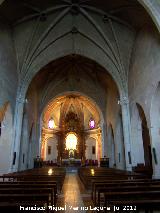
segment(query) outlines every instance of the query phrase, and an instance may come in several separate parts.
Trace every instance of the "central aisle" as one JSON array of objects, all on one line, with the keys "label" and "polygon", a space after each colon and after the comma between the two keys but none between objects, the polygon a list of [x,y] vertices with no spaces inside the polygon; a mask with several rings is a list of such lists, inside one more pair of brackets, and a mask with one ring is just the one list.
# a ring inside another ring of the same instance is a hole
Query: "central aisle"
[{"label": "central aisle", "polygon": [[93,213],[94,211],[87,210],[87,211],[83,208],[92,206],[93,208],[93,205],[91,201],[91,193],[86,191],[83,185],[80,180],[76,169],[71,169],[66,172],[66,176],[64,182],[61,194],[58,195],[58,198],[57,207],[64,207],[66,204],[66,211],[57,211],[60,212],[68,212],[72,213],[72,212],[76,213],[81,212],[91,212]]}]

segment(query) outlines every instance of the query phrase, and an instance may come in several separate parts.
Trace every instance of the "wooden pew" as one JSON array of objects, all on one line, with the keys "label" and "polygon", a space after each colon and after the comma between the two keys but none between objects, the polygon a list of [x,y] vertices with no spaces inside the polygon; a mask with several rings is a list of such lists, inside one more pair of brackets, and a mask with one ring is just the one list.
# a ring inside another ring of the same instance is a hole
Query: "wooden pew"
[{"label": "wooden pew", "polygon": [[124,186],[122,185],[118,187],[112,187],[100,188],[96,191],[98,191],[98,194],[94,201],[97,206],[101,205],[100,204],[101,196],[101,194],[105,194],[107,192],[129,192],[144,191],[158,191],[156,190],[160,191],[160,184],[158,185],[151,185],[153,186],[142,185],[132,186],[134,185],[130,186],[132,185]]},{"label": "wooden pew", "polygon": [[134,173],[120,170],[111,169],[105,168],[106,169],[102,168],[91,169],[89,168],[81,168],[83,169],[79,169],[78,173],[80,177],[81,180],[87,189],[90,189],[93,182],[97,180],[104,180],[102,181],[109,180],[124,180],[141,179],[143,178],[147,179],[148,177],[149,176]]},{"label": "wooden pew", "polygon": [[[49,175],[48,172],[48,168],[36,168],[38,169],[33,169],[25,171],[18,172],[7,174],[0,176],[1,181],[0,184],[0,193],[2,198],[4,199],[0,199],[0,206],[2,207],[6,207],[6,202],[10,206],[11,206],[17,207],[18,206],[13,204],[20,204],[29,205],[30,203],[35,204],[42,204],[42,206],[45,202],[47,206],[50,205],[56,205],[57,197],[57,189],[61,190],[62,186],[65,176],[65,170],[60,168],[54,170],[53,174]],[[7,198],[7,194],[8,196],[9,194],[8,199]]]},{"label": "wooden pew", "polygon": [[131,191],[123,192],[125,191],[119,192],[106,192],[104,195],[105,200],[104,201],[104,206],[118,205],[120,207],[124,208],[124,205],[127,206],[135,205],[137,207],[137,211],[136,212],[140,210],[143,210],[147,212],[148,212],[148,210],[154,211],[152,210],[160,210],[160,204],[159,206],[160,200],[160,192],[158,189],[157,191],[153,190],[147,190],[149,191],[143,190],[138,191]]},{"label": "wooden pew", "polygon": [[28,184],[27,182],[23,183],[19,182],[15,183],[16,182],[12,182],[8,183],[10,182],[4,183],[5,182],[0,182],[0,192],[2,192],[4,188],[7,192],[7,190],[15,191],[13,189],[17,190],[18,189],[24,191],[26,191],[28,188],[31,192],[31,189],[33,193],[39,190],[40,193],[45,190],[50,190],[51,196],[52,203],[55,205],[57,200],[57,184],[53,183],[46,184],[42,183],[42,184],[30,182]]},{"label": "wooden pew", "polygon": [[[100,200],[100,194],[103,193],[109,189],[107,188],[111,188],[110,191],[113,187],[113,190],[119,187],[124,187],[125,190],[125,187],[137,187],[142,186],[147,188],[147,186],[159,186],[160,184],[160,180],[156,180],[148,179],[149,180],[144,179],[140,179],[138,180],[119,180],[105,181],[101,181],[93,182],[92,186],[92,190],[91,195],[93,201],[95,204],[97,199]],[[123,190],[123,188],[120,189]]]},{"label": "wooden pew", "polygon": [[49,198],[50,205],[53,205],[54,203],[54,193],[52,188],[44,188],[42,187],[34,188],[30,186],[31,187],[12,187],[8,186],[6,187],[0,188],[0,194],[10,194],[8,193],[13,194],[33,194],[31,193],[36,194],[49,194],[50,200]]},{"label": "wooden pew", "polygon": [[46,207],[46,211],[44,212],[49,212],[47,207],[50,205],[49,199],[50,199],[48,192],[47,194],[42,193],[40,194],[18,194],[14,194],[8,193],[10,194],[0,194],[0,210],[5,209],[3,210],[10,208],[12,209],[12,213],[13,211],[14,210],[19,208],[17,207],[24,206],[36,206],[34,205],[40,206],[44,206]]},{"label": "wooden pew", "polygon": [[[153,203],[157,207],[160,200],[160,180],[152,180],[150,175],[142,174],[137,174],[133,172],[128,172],[120,170],[111,169],[105,168],[106,169],[96,168],[97,169],[91,168],[83,168],[78,171],[80,178],[86,187],[92,185],[92,198],[97,207],[101,205],[100,200],[102,193],[104,196],[104,204],[103,206],[119,204],[131,205],[132,204],[136,205],[143,210],[147,210],[145,206],[146,202],[150,203],[151,209],[152,210],[154,206]],[[119,205],[122,207],[124,205]]]},{"label": "wooden pew", "polygon": [[58,189],[60,191],[61,191],[64,180],[64,177],[62,176],[56,176],[40,175],[26,175],[28,174],[22,175],[23,174],[19,175],[14,175],[0,176],[0,179],[4,182],[18,182],[22,181],[24,182],[28,181],[35,182],[41,181],[40,182],[44,181],[42,182],[48,182],[53,181],[57,183]]}]

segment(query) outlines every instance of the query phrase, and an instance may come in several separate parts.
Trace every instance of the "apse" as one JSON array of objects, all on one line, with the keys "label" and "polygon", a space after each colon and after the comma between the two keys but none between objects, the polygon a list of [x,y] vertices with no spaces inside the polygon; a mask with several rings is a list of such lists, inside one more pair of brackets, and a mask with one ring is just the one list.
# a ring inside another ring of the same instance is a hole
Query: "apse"
[{"label": "apse", "polygon": [[[49,159],[61,165],[68,164],[71,160],[77,162],[82,163],[86,161],[88,157],[92,160],[100,160],[100,157],[102,157],[102,139],[98,136],[101,135],[101,115],[99,110],[96,106],[94,102],[84,95],[72,92],[56,98],[50,101],[45,108],[42,115],[42,122],[41,149],[41,156],[44,161],[46,161]],[[89,143],[87,142],[89,137],[95,137],[95,144]],[[53,138],[52,143],[48,144],[48,138]],[[87,152],[91,152],[94,154],[89,156]],[[48,146],[50,150],[48,153]],[[54,145],[54,151],[52,151]],[[55,156],[57,157],[55,160]]]}]

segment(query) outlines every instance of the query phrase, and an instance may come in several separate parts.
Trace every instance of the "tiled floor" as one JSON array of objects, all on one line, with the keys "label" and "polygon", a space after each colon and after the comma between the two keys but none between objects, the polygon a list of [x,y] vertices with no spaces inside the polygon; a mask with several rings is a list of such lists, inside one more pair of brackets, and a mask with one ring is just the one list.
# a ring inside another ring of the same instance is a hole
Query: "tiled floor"
[{"label": "tiled floor", "polygon": [[91,200],[91,193],[88,191],[86,191],[83,185],[80,180],[76,170],[74,169],[72,170],[67,171],[63,187],[61,192],[58,197],[57,207],[64,207],[65,209],[57,212],[63,212],[72,213],[72,212],[76,213],[80,212],[87,213],[91,212],[94,213],[93,209],[92,211],[93,204]]}]

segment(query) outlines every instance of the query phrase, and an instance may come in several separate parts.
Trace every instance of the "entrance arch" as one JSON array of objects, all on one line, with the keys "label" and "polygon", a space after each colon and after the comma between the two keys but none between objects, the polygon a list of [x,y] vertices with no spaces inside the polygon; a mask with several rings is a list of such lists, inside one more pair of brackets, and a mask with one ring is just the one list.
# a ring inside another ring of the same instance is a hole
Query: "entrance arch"
[{"label": "entrance arch", "polygon": [[[126,141],[125,153],[126,165],[127,165],[126,167],[129,171],[131,168],[131,164],[129,161],[128,156],[128,152],[130,152],[130,139],[129,134],[130,130],[129,123],[129,109],[128,104],[127,97],[121,97],[121,93],[120,95],[121,99],[120,100],[122,111],[123,123],[125,123],[124,129],[123,127],[124,135],[124,141]],[[115,83],[110,75],[107,75],[107,71],[103,72],[103,67],[99,66],[95,61],[92,61],[93,65],[94,65],[93,67],[91,66],[94,70],[88,74],[91,75],[92,81],[93,81],[95,86],[93,90],[91,88],[90,91],[92,94],[92,96],[95,96],[95,93],[92,91],[96,90],[98,85],[97,82],[102,82],[97,78],[97,74],[99,73],[101,74],[100,79],[104,79],[104,75],[106,75],[108,79],[109,83],[107,81],[108,86],[112,85],[113,81]],[[18,125],[19,129],[19,131],[21,131],[22,125],[21,127],[22,121],[20,115],[21,113],[22,115],[23,111],[24,104],[22,96],[17,102],[17,106],[16,107],[17,111],[16,113],[17,117],[15,117],[16,126]],[[15,139],[15,149],[19,150],[20,143],[18,139],[21,133],[19,132],[19,134],[16,134],[17,139]],[[103,140],[103,145],[105,142],[105,133],[103,133],[104,128],[102,128]],[[103,101],[103,97],[98,97],[100,103],[104,102]],[[48,103],[44,101],[48,100],[43,99],[42,102],[47,104]],[[104,87],[106,93],[107,87],[107,86]],[[95,72],[96,69],[98,69],[98,73]],[[102,148],[102,156],[104,152]],[[73,56],[72,54],[72,57],[75,57],[75,55]],[[33,80],[32,84],[34,82],[34,78]],[[102,93],[100,92],[99,94],[101,95]],[[103,84],[106,84],[104,81]],[[105,113],[103,110],[103,114]],[[40,122],[38,122],[39,124],[40,126]],[[86,60],[85,56],[84,59]],[[87,61],[88,59],[90,63],[90,61],[88,58]],[[103,86],[102,84],[101,87]],[[65,91],[60,91],[63,92]],[[71,91],[74,92],[76,91]]]},{"label": "entrance arch", "polygon": [[113,128],[111,124],[109,124],[107,134],[107,155],[109,158],[109,166],[113,168],[114,167],[115,169],[116,165],[116,152],[115,148],[116,149],[115,145],[114,136]]},{"label": "entrance arch", "polygon": [[147,166],[151,168],[152,168],[152,157],[151,148],[150,137],[149,130],[145,114],[143,109],[140,104],[136,103],[137,107],[141,121],[142,135],[143,142],[144,152],[144,156],[145,166]]}]

